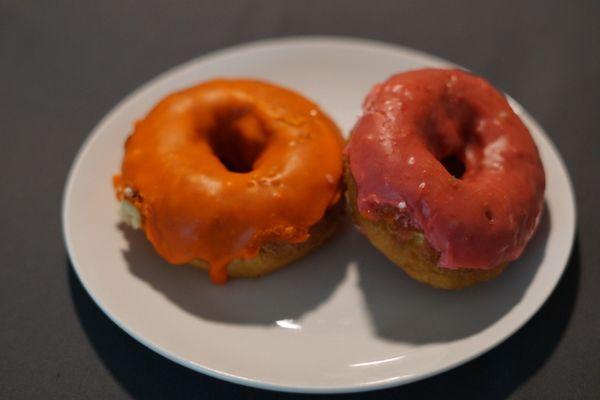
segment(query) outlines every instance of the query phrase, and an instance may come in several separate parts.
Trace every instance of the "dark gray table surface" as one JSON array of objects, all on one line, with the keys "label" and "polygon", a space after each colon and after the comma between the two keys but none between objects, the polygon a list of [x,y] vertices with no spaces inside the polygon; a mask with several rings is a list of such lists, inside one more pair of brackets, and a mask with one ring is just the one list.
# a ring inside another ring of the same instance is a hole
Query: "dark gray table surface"
[{"label": "dark gray table surface", "polygon": [[526,326],[494,350],[457,369],[420,382],[388,390],[349,396],[355,398],[600,398],[600,248],[599,244],[600,118],[600,2],[534,1],[464,2],[375,1],[358,3],[337,1],[242,1],[138,2],[124,1],[54,2],[0,1],[0,398],[229,398],[296,398],[304,396],[263,391],[222,382],[185,369],[148,350],[114,325],[95,305],[75,277],[62,241],[60,204],[65,177],[76,152],[96,122],[126,94],[164,70],[209,51],[261,38],[309,34],[345,35],[377,39],[412,47],[447,58],[484,76],[516,98],[543,125],[566,161],[576,190],[578,214],[578,232],[568,268],[552,297]]}]

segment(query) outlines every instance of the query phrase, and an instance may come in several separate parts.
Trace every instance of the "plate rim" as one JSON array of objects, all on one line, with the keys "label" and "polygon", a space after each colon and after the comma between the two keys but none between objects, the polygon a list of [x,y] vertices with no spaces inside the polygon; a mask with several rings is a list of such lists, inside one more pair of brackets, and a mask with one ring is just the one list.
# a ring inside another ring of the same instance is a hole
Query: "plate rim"
[{"label": "plate rim", "polygon": [[401,45],[377,40],[347,36],[315,35],[300,35],[263,39],[246,42],[208,52],[172,67],[139,85],[108,110],[89,132],[77,151],[70,167],[65,181],[61,204],[61,219],[63,240],[67,251],[69,261],[79,281],[96,304],[109,319],[130,336],[143,345],[171,361],[200,373],[229,382],[266,390],[296,393],[327,394],[362,392],[389,388],[429,378],[460,366],[490,351],[512,336],[519,330],[541,309],[555,289],[564,274],[573,250],[576,232],[577,220],[576,197],[569,171],[560,153],[551,138],[537,121],[515,100],[507,94],[511,106],[518,109],[520,114],[543,135],[551,151],[556,157],[559,168],[566,178],[569,212],[572,216],[569,236],[568,251],[562,254],[562,270],[547,288],[542,301],[502,335],[466,357],[439,368],[415,375],[395,377],[387,379],[340,386],[300,386],[272,383],[263,380],[244,377],[202,365],[169,352],[131,329],[107,308],[94,292],[77,266],[70,237],[69,222],[70,195],[73,190],[75,176],[85,156],[100,136],[104,126],[112,120],[119,109],[141,93],[153,87],[170,76],[182,73],[198,64],[215,58],[236,55],[243,51],[264,50],[286,46],[299,46],[306,45],[363,47],[397,53],[401,52],[404,57],[431,64],[453,65],[465,69],[452,62],[426,52]]}]

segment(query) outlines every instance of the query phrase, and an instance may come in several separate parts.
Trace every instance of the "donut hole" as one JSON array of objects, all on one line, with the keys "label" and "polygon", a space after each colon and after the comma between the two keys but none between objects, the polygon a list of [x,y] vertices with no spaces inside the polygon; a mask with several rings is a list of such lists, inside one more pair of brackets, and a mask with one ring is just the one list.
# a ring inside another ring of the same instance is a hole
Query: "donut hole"
[{"label": "donut hole", "polygon": [[464,162],[460,158],[455,155],[451,155],[444,158],[440,161],[446,170],[453,176],[458,179],[462,178],[465,172],[466,168]]},{"label": "donut hole", "polygon": [[253,171],[255,164],[265,149],[268,141],[269,133],[258,118],[250,112],[242,110],[234,110],[217,117],[215,125],[208,135],[208,140],[213,152],[228,171],[236,173],[247,173]]},{"label": "donut hole", "polygon": [[425,144],[430,152],[443,166],[450,175],[461,180],[466,171],[465,159],[467,147],[472,147],[472,142],[476,141],[474,112],[469,105],[450,96],[445,94],[437,105],[433,106],[429,113],[422,123],[421,130]]}]

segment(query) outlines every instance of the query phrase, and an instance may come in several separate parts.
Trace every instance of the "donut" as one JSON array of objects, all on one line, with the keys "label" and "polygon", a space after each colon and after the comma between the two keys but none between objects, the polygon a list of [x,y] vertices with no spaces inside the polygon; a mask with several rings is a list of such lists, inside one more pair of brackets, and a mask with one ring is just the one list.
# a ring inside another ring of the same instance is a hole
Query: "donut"
[{"label": "donut", "polygon": [[398,74],[375,86],[363,102],[363,113],[354,127],[345,152],[345,171],[347,205],[355,223],[373,245],[414,279],[439,288],[460,289],[498,276],[510,262],[518,258],[536,230],[542,213],[545,184],[544,170],[536,147],[526,127],[510,106],[505,97],[486,80],[457,69],[421,69]]},{"label": "donut", "polygon": [[127,138],[120,172],[113,181],[123,220],[133,227],[142,229],[158,254],[171,264],[189,264],[208,270],[213,283],[225,283],[229,277],[257,277],[273,271],[304,255],[325,241],[334,231],[340,216],[340,200],[342,196],[343,152],[344,143],[339,130],[331,119],[313,102],[290,90],[261,81],[237,79],[215,79],[167,96],[154,107],[146,117],[136,123],[132,134]]}]

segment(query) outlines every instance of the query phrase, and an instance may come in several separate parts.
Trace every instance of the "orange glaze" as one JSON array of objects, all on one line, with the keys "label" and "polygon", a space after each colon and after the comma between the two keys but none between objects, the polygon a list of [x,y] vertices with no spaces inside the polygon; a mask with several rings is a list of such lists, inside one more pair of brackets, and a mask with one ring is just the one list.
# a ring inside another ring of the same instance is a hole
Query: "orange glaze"
[{"label": "orange glaze", "polygon": [[340,198],[341,186],[343,140],[337,127],[314,103],[291,91],[268,83],[249,80],[213,80],[166,97],[142,120],[136,123],[133,134],[127,139],[121,173],[114,178],[118,200],[129,200],[141,213],[143,230],[157,252],[171,264],[184,264],[201,258],[211,264],[210,275],[215,283],[227,282],[226,265],[235,258],[254,258],[263,244],[276,241],[299,243],[308,239],[309,231]]}]

